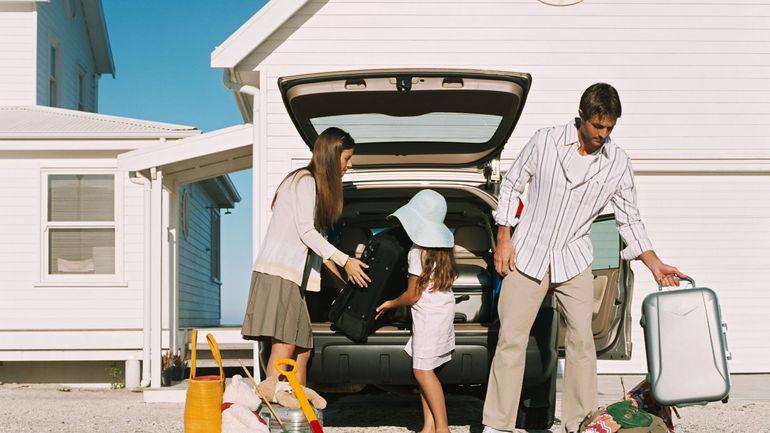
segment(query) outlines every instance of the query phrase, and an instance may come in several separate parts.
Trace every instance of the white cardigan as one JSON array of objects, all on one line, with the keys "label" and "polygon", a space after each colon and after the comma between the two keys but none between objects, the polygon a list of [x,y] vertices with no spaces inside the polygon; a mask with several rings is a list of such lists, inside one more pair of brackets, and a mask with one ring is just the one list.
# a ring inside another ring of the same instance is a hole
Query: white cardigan
[{"label": "white cardigan", "polygon": [[309,275],[306,291],[320,292],[320,270],[323,260],[330,259],[340,266],[344,266],[349,257],[330,244],[315,226],[316,183],[312,175],[308,170],[301,170],[286,180],[279,186],[269,225],[252,271],[278,276],[301,286],[309,248],[312,252]]}]

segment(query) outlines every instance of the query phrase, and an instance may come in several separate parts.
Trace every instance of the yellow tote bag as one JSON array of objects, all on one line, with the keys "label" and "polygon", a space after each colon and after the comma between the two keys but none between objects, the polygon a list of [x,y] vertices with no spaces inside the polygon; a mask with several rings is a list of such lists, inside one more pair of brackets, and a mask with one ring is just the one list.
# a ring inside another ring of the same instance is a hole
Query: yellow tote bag
[{"label": "yellow tote bag", "polygon": [[197,330],[192,330],[192,349],[190,379],[186,394],[184,418],[184,433],[221,433],[222,421],[222,407],[225,378],[220,353],[216,341],[211,333],[206,336],[212,353],[219,366],[220,376],[211,375],[207,376],[196,376],[196,360]]}]

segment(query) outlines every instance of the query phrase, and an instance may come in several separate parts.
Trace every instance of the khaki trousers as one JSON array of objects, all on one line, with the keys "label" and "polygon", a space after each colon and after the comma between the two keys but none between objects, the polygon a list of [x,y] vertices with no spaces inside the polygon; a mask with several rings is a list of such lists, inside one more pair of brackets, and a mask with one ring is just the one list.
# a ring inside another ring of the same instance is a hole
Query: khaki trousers
[{"label": "khaki trousers", "polygon": [[500,324],[499,337],[491,368],[483,413],[483,424],[498,430],[514,431],[522,387],[525,357],[530,331],[540,306],[549,288],[554,290],[559,311],[566,323],[565,350],[566,354],[562,393],[562,432],[577,431],[579,424],[587,414],[598,406],[597,389],[596,354],[591,326],[593,305],[593,278],[590,267],[564,283],[550,284],[550,272],[546,273],[542,281],[526,276],[517,270],[504,278],[498,305]]}]

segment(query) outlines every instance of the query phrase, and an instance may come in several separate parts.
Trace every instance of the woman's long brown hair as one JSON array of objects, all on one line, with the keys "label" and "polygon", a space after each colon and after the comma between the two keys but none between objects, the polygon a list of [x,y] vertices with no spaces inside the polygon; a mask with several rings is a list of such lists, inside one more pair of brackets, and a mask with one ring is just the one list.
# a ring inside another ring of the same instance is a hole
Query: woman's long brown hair
[{"label": "woman's long brown hair", "polygon": [[[290,178],[300,171],[306,169],[313,175],[316,186],[316,198],[315,221],[317,229],[325,229],[331,227],[337,220],[341,214],[343,205],[342,176],[342,168],[340,164],[341,155],[344,150],[351,149],[355,146],[355,142],[349,133],[335,127],[330,127],[323,131],[314,142],[312,149],[312,157],[310,163],[305,167],[293,171],[285,177],[284,181]],[[276,191],[271,207],[275,202],[277,195]]]},{"label": "woman's long brown hair", "polygon": [[417,284],[421,291],[432,281],[433,285],[431,290],[444,292],[450,289],[458,275],[457,266],[455,260],[453,248],[423,248],[421,260],[422,268],[422,274],[418,278]]}]

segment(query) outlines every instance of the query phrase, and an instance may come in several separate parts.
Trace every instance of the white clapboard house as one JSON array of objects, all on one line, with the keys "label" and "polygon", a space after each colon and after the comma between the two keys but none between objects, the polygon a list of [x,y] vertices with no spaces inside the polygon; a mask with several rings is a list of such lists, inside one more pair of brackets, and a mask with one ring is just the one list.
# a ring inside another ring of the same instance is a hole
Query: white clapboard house
[{"label": "white clapboard house", "polygon": [[[770,373],[770,316],[764,313],[770,308],[770,189],[770,47],[770,2],[755,1],[735,3],[713,0],[588,0],[560,8],[537,0],[500,0],[480,2],[457,0],[272,0],[211,53],[211,66],[220,69],[242,113],[245,124],[176,142],[167,141],[164,148],[143,148],[118,157],[120,169],[163,172],[164,178],[174,178],[190,167],[206,166],[201,175],[213,176],[253,166],[255,253],[268,222],[270,197],[285,173],[307,162],[310,154],[287,114],[276,82],[279,77],[314,72],[402,67],[484,69],[529,72],[534,82],[521,118],[502,155],[501,167],[505,170],[537,128],[564,123],[576,115],[579,97],[588,84],[606,80],[620,90],[624,111],[613,137],[633,157],[642,215],[659,255],[718,293],[729,329],[733,373]],[[641,373],[646,372],[641,327],[634,332],[635,353],[629,362],[600,362],[601,373]],[[642,299],[657,287],[646,269],[635,261],[634,323],[638,323]],[[239,330],[232,329],[234,341]]]},{"label": "white clapboard house", "polygon": [[[196,326],[217,326],[220,322],[220,209],[231,209],[241,199],[225,172],[203,178],[182,177],[170,188],[156,188],[161,175],[151,170],[143,175],[118,169],[118,155],[130,151],[163,147],[183,139],[196,140],[201,132],[193,127],[96,114],[99,77],[115,71],[100,0],[0,1],[0,242],[0,382],[46,382],[89,383],[110,381],[109,369],[123,370],[126,360],[143,361],[143,383],[159,387],[161,354],[166,350],[178,351],[186,334],[175,331]],[[162,257],[151,248],[162,241]],[[160,217],[175,214],[174,222]]]}]

